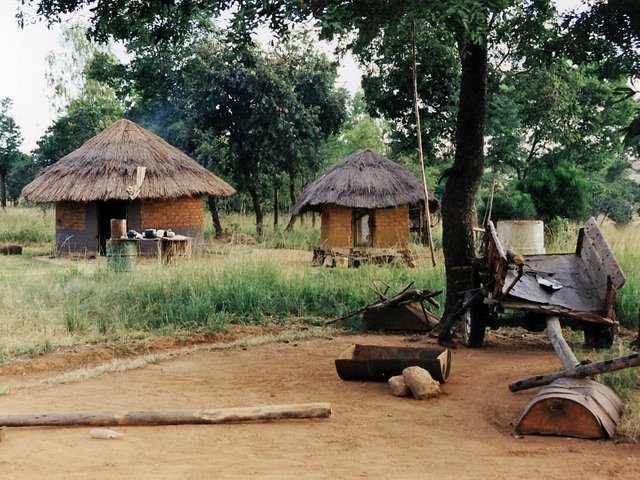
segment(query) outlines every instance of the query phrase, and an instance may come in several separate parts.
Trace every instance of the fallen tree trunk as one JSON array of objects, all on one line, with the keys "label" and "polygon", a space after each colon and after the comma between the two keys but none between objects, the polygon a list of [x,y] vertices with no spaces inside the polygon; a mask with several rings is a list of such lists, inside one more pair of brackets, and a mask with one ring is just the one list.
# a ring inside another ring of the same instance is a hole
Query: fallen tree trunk
[{"label": "fallen tree trunk", "polygon": [[332,412],[330,403],[311,403],[309,404],[274,405],[251,407],[161,411],[99,412],[27,414],[18,414],[0,415],[0,425],[11,427],[53,426],[106,426],[176,425],[183,424],[215,424],[257,422],[265,422],[274,420],[320,418],[328,418]]},{"label": "fallen tree trunk", "polygon": [[632,367],[640,366],[640,354],[636,353],[630,355],[579,366],[557,372],[538,375],[517,381],[509,385],[509,389],[513,392],[515,392],[537,387],[547,385],[559,378],[567,377],[570,378],[582,378]]}]

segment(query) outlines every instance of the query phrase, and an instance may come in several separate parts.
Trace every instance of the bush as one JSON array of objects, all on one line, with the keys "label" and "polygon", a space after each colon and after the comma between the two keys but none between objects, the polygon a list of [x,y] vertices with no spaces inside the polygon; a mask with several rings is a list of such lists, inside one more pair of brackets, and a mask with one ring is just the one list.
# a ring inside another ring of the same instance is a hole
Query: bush
[{"label": "bush", "polygon": [[566,162],[562,161],[556,164],[545,166],[531,172],[519,185],[519,189],[530,195],[540,216],[546,221],[558,217],[582,221],[589,215],[590,193],[590,183],[581,169]]},{"label": "bush", "polygon": [[[514,219],[527,220],[534,219],[538,216],[536,208],[533,200],[529,194],[519,191],[511,184],[501,191],[496,191],[493,201],[491,219],[494,223],[498,220],[509,220]],[[485,217],[489,201],[488,195],[483,197],[483,201],[478,213],[481,219]]]}]

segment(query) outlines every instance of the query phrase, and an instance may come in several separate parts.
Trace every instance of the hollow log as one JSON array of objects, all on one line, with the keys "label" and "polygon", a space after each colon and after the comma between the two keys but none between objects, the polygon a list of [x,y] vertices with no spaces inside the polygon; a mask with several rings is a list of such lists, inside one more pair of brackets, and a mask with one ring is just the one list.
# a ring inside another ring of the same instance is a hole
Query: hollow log
[{"label": "hollow log", "polygon": [[636,353],[630,355],[592,363],[575,367],[558,372],[543,374],[526,378],[515,382],[509,385],[509,389],[513,392],[515,392],[537,387],[547,385],[559,378],[567,377],[570,378],[582,378],[632,367],[640,366],[640,354]]},{"label": "hollow log", "polygon": [[10,427],[57,426],[131,426],[154,425],[205,424],[219,424],[253,422],[266,422],[276,420],[326,418],[332,414],[330,403],[311,403],[308,404],[274,405],[252,407],[158,411],[87,412],[81,413],[64,413],[18,414],[0,415],[0,425]]},{"label": "hollow log", "polygon": [[20,245],[9,244],[5,245],[0,245],[0,254],[7,255],[21,255],[23,250],[22,246]]}]

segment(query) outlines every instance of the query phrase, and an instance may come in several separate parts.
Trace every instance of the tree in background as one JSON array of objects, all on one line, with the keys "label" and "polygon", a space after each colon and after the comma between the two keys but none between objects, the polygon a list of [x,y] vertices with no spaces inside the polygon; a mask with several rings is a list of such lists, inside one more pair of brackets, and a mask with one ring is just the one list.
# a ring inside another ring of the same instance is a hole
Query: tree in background
[{"label": "tree in background", "polygon": [[335,80],[335,66],[308,46],[288,46],[269,54],[252,45],[233,48],[217,38],[201,43],[181,71],[180,89],[175,97],[188,132],[201,132],[192,139],[203,152],[202,139],[213,139],[215,143],[207,152],[224,152],[225,156],[217,159],[218,168],[233,179],[236,185],[250,195],[256,217],[257,232],[261,233],[263,218],[261,203],[266,187],[279,188],[278,176],[285,172],[292,182],[299,176],[319,168],[318,149],[331,134],[336,132],[343,121],[345,94],[333,87]]},{"label": "tree in background", "polygon": [[15,206],[21,196],[21,192],[24,187],[33,180],[41,168],[39,164],[35,162],[32,156],[19,152],[11,166],[7,178],[7,197]]},{"label": "tree in background", "polygon": [[0,205],[3,209],[6,207],[7,195],[7,185],[8,175],[15,162],[19,159],[21,155],[18,149],[22,143],[22,139],[19,127],[9,112],[13,101],[9,98],[3,98],[0,102]]},{"label": "tree in background", "polygon": [[79,96],[71,100],[66,107],[63,114],[48,127],[43,135],[37,142],[37,147],[34,151],[37,163],[43,166],[51,165],[79,147],[92,137],[123,116],[124,111],[122,105],[115,97],[114,93],[109,87],[93,82],[86,84]]},{"label": "tree in background", "polygon": [[326,168],[338,162],[359,149],[367,148],[384,155],[389,155],[389,149],[386,142],[391,132],[388,122],[382,118],[374,118],[368,113],[369,107],[362,91],[358,91],[348,103],[346,118],[339,132],[331,136],[327,142],[321,149],[320,156],[323,161],[323,168]]},{"label": "tree in background", "polygon": [[34,152],[37,163],[44,167],[53,164],[121,117],[124,111],[123,105],[116,96],[115,90],[105,83],[97,80],[88,75],[93,61],[104,62],[106,58],[116,62],[107,45],[99,45],[87,38],[86,29],[75,24],[63,30],[59,52],[51,51],[47,57],[48,65],[47,80],[52,92],[52,100],[58,105],[59,117],[47,129],[37,143],[37,147]]}]

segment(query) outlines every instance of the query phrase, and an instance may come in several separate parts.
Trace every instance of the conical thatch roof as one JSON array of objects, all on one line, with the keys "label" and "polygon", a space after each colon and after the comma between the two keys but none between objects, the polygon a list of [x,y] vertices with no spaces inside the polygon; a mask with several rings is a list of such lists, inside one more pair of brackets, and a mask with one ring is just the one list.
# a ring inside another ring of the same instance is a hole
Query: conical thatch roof
[{"label": "conical thatch roof", "polygon": [[[375,209],[417,204],[423,202],[424,196],[422,184],[404,168],[381,155],[366,149],[354,153],[330,168],[320,177],[307,186],[292,209],[292,215],[297,216],[310,210],[319,210],[322,204],[333,204],[345,207]],[[429,205],[430,211],[436,211],[440,203],[430,192]]]},{"label": "conical thatch roof", "polygon": [[22,190],[22,195],[32,202],[47,202],[70,201],[83,202],[113,200],[126,200],[131,198],[130,192],[135,189],[138,167],[146,167],[145,175],[135,198],[146,199],[165,199],[206,195],[229,196],[236,192],[231,186],[204,168],[191,158],[156,135],[129,120],[120,119],[89,140],[80,147],[46,169]]}]

